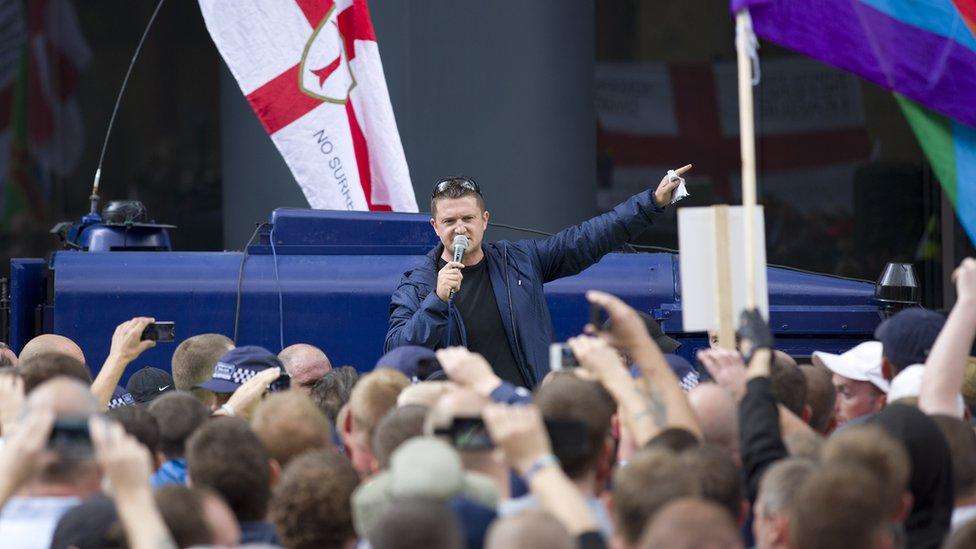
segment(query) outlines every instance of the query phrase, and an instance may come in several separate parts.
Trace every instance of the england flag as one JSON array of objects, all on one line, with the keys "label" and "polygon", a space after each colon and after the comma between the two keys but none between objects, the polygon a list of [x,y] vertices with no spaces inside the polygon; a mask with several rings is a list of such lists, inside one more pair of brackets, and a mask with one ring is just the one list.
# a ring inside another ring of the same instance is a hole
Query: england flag
[{"label": "england flag", "polygon": [[389,97],[375,35],[366,0],[198,0],[207,26],[217,47],[247,99],[287,163],[312,208],[329,209],[416,212],[418,209]]}]

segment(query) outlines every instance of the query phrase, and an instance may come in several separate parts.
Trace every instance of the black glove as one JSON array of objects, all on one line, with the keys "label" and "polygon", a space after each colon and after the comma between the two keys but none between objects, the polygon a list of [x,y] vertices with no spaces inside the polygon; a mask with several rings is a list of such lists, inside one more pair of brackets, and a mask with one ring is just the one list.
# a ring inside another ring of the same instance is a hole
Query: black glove
[{"label": "black glove", "polygon": [[740,317],[740,324],[737,334],[740,340],[749,342],[747,356],[744,357],[747,364],[753,353],[758,349],[766,348],[769,349],[774,349],[774,340],[769,326],[763,318],[758,309],[749,310],[743,311]]}]

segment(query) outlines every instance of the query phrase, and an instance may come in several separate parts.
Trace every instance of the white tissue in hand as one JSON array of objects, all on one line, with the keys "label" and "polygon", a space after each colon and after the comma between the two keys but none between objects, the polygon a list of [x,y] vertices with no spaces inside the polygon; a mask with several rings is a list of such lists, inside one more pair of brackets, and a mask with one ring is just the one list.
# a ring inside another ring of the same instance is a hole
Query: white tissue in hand
[{"label": "white tissue in hand", "polygon": [[669,204],[672,205],[690,195],[686,188],[684,178],[678,176],[674,170],[669,170],[667,174],[669,181],[677,180],[680,182],[677,188],[674,190],[672,198]]}]

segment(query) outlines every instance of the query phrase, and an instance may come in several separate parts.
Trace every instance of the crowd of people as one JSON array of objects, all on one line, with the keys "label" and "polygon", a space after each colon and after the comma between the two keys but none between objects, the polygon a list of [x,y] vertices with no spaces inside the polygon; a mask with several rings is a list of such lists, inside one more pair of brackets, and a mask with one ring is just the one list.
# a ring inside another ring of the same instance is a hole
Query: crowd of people
[{"label": "crowd of people", "polygon": [[951,548],[976,547],[976,434],[970,421],[976,400],[976,364],[970,356],[976,331],[976,260],[966,259],[954,274],[958,300],[948,315],[908,308],[883,321],[875,340],[840,354],[815,352],[807,365],[778,350],[767,324],[757,312],[744,312],[735,349],[700,349],[695,367],[662,352],[639,313],[612,295],[591,290],[586,297],[610,319],[566,342],[580,366],[547,373],[533,392],[502,379],[481,355],[458,346],[435,351],[410,345],[393,348],[367,373],[332,365],[325,353],[309,344],[292,345],[276,355],[261,347],[239,346],[220,334],[199,334],[182,341],[174,351],[170,371],[148,367],[130,373],[125,387],[119,385],[129,365],[156,343],[140,339],[153,318],[139,317],[120,324],[113,335],[110,354],[93,379],[80,346],[52,333],[32,339],[18,355],[0,348],[0,547],[167,547],[260,545],[294,548],[699,548]]}]

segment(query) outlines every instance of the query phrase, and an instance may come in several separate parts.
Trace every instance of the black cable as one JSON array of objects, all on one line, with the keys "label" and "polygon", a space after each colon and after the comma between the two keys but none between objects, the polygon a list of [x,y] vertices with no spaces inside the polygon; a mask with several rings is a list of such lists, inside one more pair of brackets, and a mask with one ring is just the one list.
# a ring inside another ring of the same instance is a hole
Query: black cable
[{"label": "black cable", "polygon": [[551,233],[535,229],[515,226],[513,226],[495,222],[489,222],[489,226],[496,227],[504,228],[514,230],[546,236],[553,236],[553,233]]},{"label": "black cable", "polygon": [[[503,224],[495,222],[489,222],[489,226],[497,227],[520,231],[545,236],[553,236],[553,233],[550,233],[535,229],[515,226]],[[637,253],[635,246],[629,243],[623,245],[629,249],[631,253]]]},{"label": "black cable", "polygon": [[105,135],[98,162],[95,175],[92,194],[94,198],[98,193],[99,185],[101,174],[101,170],[109,139],[123,94],[132,71],[148,33],[165,0],[159,0],[156,7],[149,20],[144,30],[128,68],[118,94]]},{"label": "black cable", "polygon": [[263,222],[256,225],[256,228],[248,240],[244,248],[242,258],[240,263],[236,294],[236,303],[234,319],[233,342],[236,347],[238,340],[239,315],[241,304],[243,276],[245,262],[248,256],[249,249],[255,238],[263,227],[270,225],[268,222]]},{"label": "black cable", "polygon": [[[860,278],[806,270],[801,268],[767,263],[769,267],[780,268],[806,274],[831,277],[837,279],[875,284],[875,281]],[[633,253],[637,253],[642,250],[675,254],[681,253],[677,249],[660,246],[631,244],[630,242],[623,244]],[[552,236],[552,233],[530,228],[514,226],[493,222],[489,222],[489,226],[493,226],[547,236]]]}]

